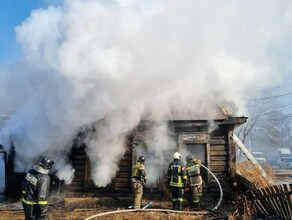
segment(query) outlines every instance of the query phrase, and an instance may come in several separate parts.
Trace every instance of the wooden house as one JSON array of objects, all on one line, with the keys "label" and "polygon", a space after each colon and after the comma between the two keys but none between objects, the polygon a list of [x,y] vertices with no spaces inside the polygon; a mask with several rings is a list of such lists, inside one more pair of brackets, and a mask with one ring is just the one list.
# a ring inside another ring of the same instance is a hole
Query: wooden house
[{"label": "wooden house", "polygon": [[[237,116],[237,108],[232,102],[226,102],[218,104],[210,102],[208,103],[201,103],[196,111],[187,110],[183,112],[180,110],[173,110],[162,120],[167,126],[171,137],[175,143],[175,147],[169,150],[171,156],[175,151],[184,152],[186,151],[194,154],[202,160],[203,164],[211,170],[219,180],[223,189],[224,195],[229,195],[228,182],[232,176],[231,169],[232,164],[236,161],[235,145],[232,138],[235,127],[246,122],[247,118],[243,116]],[[119,165],[119,169],[112,181],[107,187],[97,188],[92,182],[90,178],[90,166],[85,151],[86,146],[80,147],[73,147],[71,157],[73,166],[76,170],[73,182],[69,185],[62,186],[62,191],[66,190],[72,194],[88,194],[115,196],[129,195],[131,188],[131,169],[132,165],[138,158],[137,149],[145,147],[145,133],[158,123],[154,120],[148,119],[143,121],[128,135],[127,146],[127,150]],[[218,195],[219,189],[214,179],[208,172],[203,170],[204,188],[204,195]],[[148,188],[144,191],[145,197],[148,194],[162,195],[163,193],[159,185]],[[157,168],[160,173],[160,183],[166,179],[166,174],[167,166]],[[159,158],[168,165],[172,160],[172,156]],[[145,167],[147,168],[147,158]]]}]

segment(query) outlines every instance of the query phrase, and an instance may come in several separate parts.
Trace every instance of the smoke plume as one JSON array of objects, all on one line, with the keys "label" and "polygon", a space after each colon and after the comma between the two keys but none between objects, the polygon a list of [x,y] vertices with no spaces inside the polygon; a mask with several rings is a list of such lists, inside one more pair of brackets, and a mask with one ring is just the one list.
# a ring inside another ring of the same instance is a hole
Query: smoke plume
[{"label": "smoke plume", "polygon": [[[39,156],[45,154],[55,158],[57,175],[69,183],[75,172],[69,164],[64,170],[67,159],[63,158],[70,150],[72,142],[80,127],[97,122],[97,131],[91,139],[87,141],[87,154],[91,162],[92,178],[97,186],[106,186],[119,168],[117,164],[125,152],[124,138],[145,116],[158,120],[164,117],[177,102],[182,109],[199,109],[198,100],[214,100],[229,99],[242,106],[245,92],[270,86],[283,80],[291,80],[291,64],[290,59],[291,47],[292,3],[288,1],[230,1],[156,0],[116,0],[65,0],[61,6],[53,6],[32,11],[29,17],[16,28],[17,40],[22,49],[23,56],[21,60],[9,68],[0,72],[0,98],[1,112],[12,115],[2,128],[0,141],[7,151],[13,143],[17,156],[17,170],[21,171],[29,169]],[[153,133],[149,142],[150,150],[157,159],[161,154],[172,146],[166,131],[161,128],[156,134],[164,134],[159,138]]]}]

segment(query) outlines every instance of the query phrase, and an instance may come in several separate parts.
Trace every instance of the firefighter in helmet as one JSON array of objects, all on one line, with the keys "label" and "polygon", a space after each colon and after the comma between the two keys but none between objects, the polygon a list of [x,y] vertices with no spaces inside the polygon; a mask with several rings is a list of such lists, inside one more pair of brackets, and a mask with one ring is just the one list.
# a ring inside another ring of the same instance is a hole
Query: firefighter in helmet
[{"label": "firefighter in helmet", "polygon": [[172,189],[172,205],[174,210],[182,210],[183,197],[185,184],[186,184],[186,180],[187,178],[185,168],[182,162],[181,161],[181,157],[180,153],[176,152],[173,155],[173,159],[174,159],[169,165],[168,169],[167,174],[168,181]]},{"label": "firefighter in helmet", "polygon": [[137,161],[132,168],[132,187],[133,191],[134,203],[133,207],[134,209],[138,209],[141,208],[141,203],[143,192],[143,183],[146,183],[147,179],[144,165],[145,161],[145,157],[144,156],[140,156]]},{"label": "firefighter in helmet", "polygon": [[203,184],[202,178],[200,172],[201,164],[201,160],[199,159],[197,159],[191,155],[187,155],[186,158],[186,169],[188,184],[189,185],[192,197],[192,207],[196,208],[200,206],[200,202],[202,194],[202,182]]},{"label": "firefighter in helmet", "polygon": [[50,187],[50,177],[48,174],[54,163],[54,161],[47,157],[42,157],[40,160],[38,165],[34,165],[32,169],[28,171],[24,180],[22,187],[22,205],[24,210],[25,218],[27,220],[45,220],[49,219],[48,216],[48,199]]}]

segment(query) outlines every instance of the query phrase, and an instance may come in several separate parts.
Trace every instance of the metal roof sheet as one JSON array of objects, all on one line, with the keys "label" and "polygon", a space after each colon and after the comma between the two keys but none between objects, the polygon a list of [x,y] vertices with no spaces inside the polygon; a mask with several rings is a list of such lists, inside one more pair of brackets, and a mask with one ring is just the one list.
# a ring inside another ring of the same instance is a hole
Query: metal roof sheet
[{"label": "metal roof sheet", "polygon": [[[225,101],[218,103],[214,101],[208,100],[201,100],[194,102],[190,102],[188,106],[175,105],[170,108],[168,113],[166,113],[163,117],[158,119],[167,120],[222,120],[233,117],[237,117],[236,115],[238,112],[238,107],[231,101]],[[151,116],[147,116],[142,119],[149,120],[156,120]]]},{"label": "metal roof sheet", "polygon": [[220,109],[225,116],[230,117],[236,117],[237,114],[239,109],[238,108],[235,104],[234,102],[225,100],[221,102],[220,102],[217,104]]}]

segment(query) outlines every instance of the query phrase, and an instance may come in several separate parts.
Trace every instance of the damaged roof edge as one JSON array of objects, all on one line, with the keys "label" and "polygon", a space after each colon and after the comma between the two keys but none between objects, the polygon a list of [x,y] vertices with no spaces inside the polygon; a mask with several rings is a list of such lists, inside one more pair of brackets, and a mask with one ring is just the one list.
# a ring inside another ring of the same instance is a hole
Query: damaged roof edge
[{"label": "damaged roof edge", "polygon": [[237,125],[246,123],[248,117],[242,116],[237,116],[239,109],[233,101],[229,101],[225,100],[217,104],[222,113],[226,116],[226,119],[221,123],[224,124],[237,124]]},{"label": "damaged roof edge", "polygon": [[229,124],[240,125],[246,123],[248,117],[242,116],[240,117],[229,117],[224,120],[221,122],[219,123],[222,124]]},{"label": "damaged roof edge", "polygon": [[227,118],[232,117],[237,117],[237,114],[239,109],[235,104],[233,101],[229,101],[225,100],[219,103],[217,103],[218,106],[221,111]]}]

